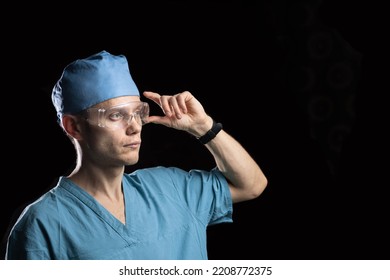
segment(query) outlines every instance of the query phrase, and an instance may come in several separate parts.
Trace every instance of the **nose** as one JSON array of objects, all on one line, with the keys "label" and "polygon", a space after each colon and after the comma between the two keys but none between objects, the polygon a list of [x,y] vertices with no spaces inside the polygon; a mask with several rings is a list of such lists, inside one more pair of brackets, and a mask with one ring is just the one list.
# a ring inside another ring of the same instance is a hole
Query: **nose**
[{"label": "nose", "polygon": [[127,122],[127,126],[126,131],[128,134],[139,133],[142,129],[142,123],[140,117],[139,118],[138,114],[131,114],[128,119]]}]

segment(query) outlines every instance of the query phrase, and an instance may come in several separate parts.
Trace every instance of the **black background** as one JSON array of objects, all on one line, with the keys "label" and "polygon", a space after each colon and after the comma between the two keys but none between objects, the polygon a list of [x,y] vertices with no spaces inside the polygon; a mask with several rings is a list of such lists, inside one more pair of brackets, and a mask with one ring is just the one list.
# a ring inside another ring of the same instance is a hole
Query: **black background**
[{"label": "black background", "polygon": [[[225,130],[242,143],[258,162],[269,179],[268,187],[259,199],[235,205],[234,223],[210,227],[208,233],[209,259],[388,259],[390,250],[388,219],[390,209],[387,197],[388,181],[387,121],[388,69],[384,15],[384,5],[371,2],[367,6],[354,1],[279,1],[164,1],[121,4],[109,3],[102,6],[81,7],[75,4],[63,3],[56,6],[38,6],[8,7],[9,19],[2,27],[2,68],[3,101],[2,122],[3,158],[0,232],[5,236],[8,227],[19,210],[52,186],[58,176],[68,172],[75,159],[72,145],[57,125],[55,112],[50,99],[51,90],[67,63],[102,50],[127,56],[132,74],[141,92],[147,89],[169,95],[188,89],[200,100],[209,114],[224,125]],[[330,93],[347,95],[345,111],[337,111],[332,121],[317,123],[312,121],[307,111],[311,94],[330,86],[317,81],[326,81],[326,74],[320,71],[316,79],[317,87],[303,96],[297,83],[309,83],[293,70],[298,65],[315,65],[325,70],[332,60],[310,57],[307,41],[313,31],[327,30],[339,35],[332,48],[340,61],[353,61],[353,77],[349,87]],[[144,127],[140,163],[128,169],[160,165],[207,169],[214,166],[212,158],[203,146],[187,134],[150,124]],[[327,143],[328,131],[344,116],[348,116],[348,132],[339,139],[339,149],[335,153]],[[353,114],[347,115],[348,108],[354,108]]]}]

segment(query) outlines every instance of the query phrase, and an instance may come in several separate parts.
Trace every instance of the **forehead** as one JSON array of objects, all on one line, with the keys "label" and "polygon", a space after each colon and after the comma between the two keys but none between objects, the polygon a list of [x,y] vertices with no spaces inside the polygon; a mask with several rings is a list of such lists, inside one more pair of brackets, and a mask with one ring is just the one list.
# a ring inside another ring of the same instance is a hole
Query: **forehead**
[{"label": "forehead", "polygon": [[119,97],[113,98],[97,104],[92,107],[93,108],[107,108],[115,106],[121,104],[129,102],[140,101],[140,100],[139,96],[121,96],[123,97]]}]

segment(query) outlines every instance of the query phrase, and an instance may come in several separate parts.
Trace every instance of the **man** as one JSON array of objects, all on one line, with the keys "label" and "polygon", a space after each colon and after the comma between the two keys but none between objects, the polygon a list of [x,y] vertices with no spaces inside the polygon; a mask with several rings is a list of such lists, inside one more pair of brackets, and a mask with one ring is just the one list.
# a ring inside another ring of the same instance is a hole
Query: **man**
[{"label": "man", "polygon": [[[267,185],[267,180],[259,166],[239,143],[223,130],[221,124],[214,122],[197,99],[188,91],[172,95],[163,95],[153,92],[143,92],[144,97],[160,106],[163,112],[162,116],[150,116],[148,103],[141,101],[139,91],[131,76],[126,57],[122,55],[113,55],[105,50],[84,59],[79,59],[66,66],[52,93],[52,100],[56,109],[59,123],[74,145],[77,156],[76,166],[69,176],[61,176],[56,186],[33,203],[27,206],[10,232],[5,259],[207,259],[206,230],[209,225],[232,221],[232,204],[258,197]],[[139,158],[142,124],[153,123],[188,132],[204,144],[215,159],[216,167],[211,170],[193,170],[187,171],[174,167],[157,167],[140,169],[129,174],[125,173],[125,166],[137,164]]]}]

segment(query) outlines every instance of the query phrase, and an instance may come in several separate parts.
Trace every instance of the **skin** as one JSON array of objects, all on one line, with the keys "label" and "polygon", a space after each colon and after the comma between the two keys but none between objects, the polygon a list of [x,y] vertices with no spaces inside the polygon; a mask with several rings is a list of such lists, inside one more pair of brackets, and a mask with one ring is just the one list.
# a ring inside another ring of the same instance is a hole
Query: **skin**
[{"label": "skin", "polygon": [[[73,115],[64,115],[62,121],[63,128],[69,137],[73,138],[77,153],[77,163],[75,169],[68,177],[78,185],[87,191],[123,223],[125,223],[124,200],[121,184],[123,173],[126,165],[133,165],[138,162],[141,143],[141,136],[142,126],[133,119],[125,129],[111,130],[88,124],[85,120]],[[233,203],[254,199],[262,193],[267,185],[267,179],[258,165],[243,147],[231,136],[222,129],[214,139],[205,145],[213,156],[217,165],[228,181]],[[205,111],[202,105],[190,92],[186,91],[173,95],[161,95],[155,92],[145,91],[142,96],[159,105],[164,113],[162,116],[149,116],[147,123],[153,123],[188,132],[197,138],[203,135],[212,127],[213,120]],[[99,104],[99,107],[108,107],[131,101],[140,101],[139,96],[125,96],[108,100]]]}]

